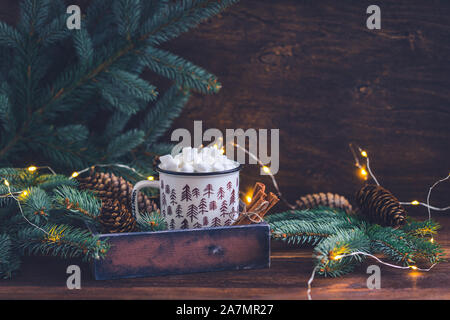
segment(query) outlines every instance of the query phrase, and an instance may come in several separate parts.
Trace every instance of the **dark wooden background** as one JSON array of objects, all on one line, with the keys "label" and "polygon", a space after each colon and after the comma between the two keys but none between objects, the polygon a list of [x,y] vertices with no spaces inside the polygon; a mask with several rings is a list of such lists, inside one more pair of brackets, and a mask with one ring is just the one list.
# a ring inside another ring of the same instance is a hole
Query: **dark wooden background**
[{"label": "dark wooden background", "polygon": [[[404,201],[415,199],[425,200],[428,188],[434,181],[449,174],[450,160],[450,75],[450,2],[433,0],[348,1],[243,0],[237,5],[193,31],[165,45],[165,47],[218,75],[223,85],[223,90],[216,96],[195,95],[172,128],[193,128],[193,120],[203,120],[205,129],[210,128],[277,128],[281,129],[280,146],[280,170],[277,176],[283,193],[292,201],[304,193],[327,191],[340,193],[351,198],[361,183],[356,174],[348,143],[355,142],[367,149],[371,156],[373,169],[382,184]],[[365,26],[367,6],[376,2],[382,9],[382,30],[369,31]],[[18,0],[0,0],[0,18],[12,23],[17,20]],[[432,198],[434,205],[443,206],[449,203],[450,183],[439,187]],[[255,180],[270,181],[257,176],[258,168],[247,168],[243,174],[244,186],[250,186]],[[425,215],[424,210],[414,212]],[[86,3],[90,1],[86,0],[73,3]]]}]

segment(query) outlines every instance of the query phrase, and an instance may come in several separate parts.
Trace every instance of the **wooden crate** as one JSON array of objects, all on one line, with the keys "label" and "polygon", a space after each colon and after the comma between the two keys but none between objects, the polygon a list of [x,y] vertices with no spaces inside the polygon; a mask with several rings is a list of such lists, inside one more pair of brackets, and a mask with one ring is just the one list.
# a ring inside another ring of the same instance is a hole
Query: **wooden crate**
[{"label": "wooden crate", "polygon": [[108,238],[111,246],[105,259],[93,261],[93,267],[94,275],[96,280],[144,277],[214,271],[265,268],[270,267],[270,229],[268,224],[262,223],[257,225],[235,226],[227,227],[164,231],[160,232],[147,232],[116,234],[100,234],[101,239]]}]

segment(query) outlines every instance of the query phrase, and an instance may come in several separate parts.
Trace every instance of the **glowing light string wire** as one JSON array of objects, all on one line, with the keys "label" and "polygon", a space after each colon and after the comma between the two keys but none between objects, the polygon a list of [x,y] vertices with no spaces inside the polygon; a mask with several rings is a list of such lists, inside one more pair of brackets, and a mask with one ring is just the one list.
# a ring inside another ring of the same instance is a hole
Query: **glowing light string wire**
[{"label": "glowing light string wire", "polygon": [[137,175],[141,177],[146,179],[150,179],[152,177],[147,177],[140,173],[135,169],[129,166],[117,163],[112,163],[114,164],[96,164],[88,167],[79,171],[75,171],[70,178],[71,179],[78,177],[79,175],[89,171],[91,168],[100,167],[98,168],[112,167],[116,167],[126,169],[131,171]]},{"label": "glowing light string wire", "polygon": [[[362,255],[367,256],[375,260],[381,264],[390,267],[403,270],[408,269],[418,271],[428,272],[438,264],[436,263],[432,264],[429,268],[420,268],[416,266],[402,266],[396,265],[389,263],[383,261],[377,257],[371,254],[359,251],[351,253],[334,257],[334,260],[338,260],[347,257],[358,255]],[[401,204],[406,205],[421,205],[428,208],[429,220],[431,220],[431,210],[442,211],[449,210],[450,206],[443,208],[438,208],[430,205],[430,199],[432,191],[437,185],[449,179],[450,179],[450,173],[448,176],[435,182],[429,189],[427,197],[427,203],[422,203],[416,200],[409,202],[400,202]],[[358,147],[358,149],[362,157],[366,158],[366,166],[370,176],[378,186],[380,185],[378,181],[373,173],[370,168],[370,161],[367,152]],[[312,289],[311,286],[314,279],[315,274],[317,271],[318,265],[314,269],[310,278],[308,281],[308,285],[307,294],[308,300],[312,300],[311,293]],[[355,160],[355,166],[362,170],[364,176],[364,168],[361,164],[352,144],[350,142],[349,146]]]},{"label": "glowing light string wire", "polygon": [[23,218],[27,223],[36,228],[40,230],[50,237],[51,235],[46,231],[40,227],[33,223],[26,217],[24,213],[19,199],[12,193],[10,184],[7,179],[2,178],[2,182],[7,186],[8,190],[8,195],[16,201],[18,205],[19,210]]},{"label": "glowing light string wire", "polygon": [[264,173],[268,175],[270,178],[278,196],[290,209],[295,210],[296,206],[291,204],[285,199],[280,190],[279,186],[275,177],[267,166],[266,167],[259,158],[245,148],[236,143],[232,142],[228,143],[243,151],[247,154],[258,163],[261,167]]},{"label": "glowing light string wire", "polygon": [[[428,208],[429,220],[431,219],[431,210],[439,211],[443,211],[450,210],[450,206],[442,208],[440,208],[430,205],[430,199],[432,191],[438,184],[447,180],[450,179],[450,173],[447,177],[437,181],[430,187],[427,198],[427,203],[423,203],[416,200],[409,202],[400,202],[401,205],[411,205],[415,206],[419,205]],[[367,152],[363,150],[359,147],[357,147],[362,157],[366,158],[366,167],[371,177],[378,186],[380,186],[377,179],[373,173],[370,167],[370,160]],[[360,163],[357,154],[354,149],[353,143],[350,143],[349,146],[355,160],[355,166],[362,170],[364,173],[364,167]]]},{"label": "glowing light string wire", "polygon": [[[417,271],[428,272],[438,264],[436,263],[432,264],[429,268],[420,268],[416,266],[400,266],[389,263],[383,261],[377,257],[371,254],[359,251],[358,251],[347,254],[341,255],[334,257],[334,260],[339,260],[346,257],[349,257],[357,255],[362,255],[367,256],[375,260],[381,264],[393,268],[406,270],[407,269]],[[318,266],[316,266],[313,271],[312,275],[308,281],[308,285],[307,294],[308,300],[312,300],[311,294],[312,288],[311,286],[314,279],[315,274],[318,268]]]}]

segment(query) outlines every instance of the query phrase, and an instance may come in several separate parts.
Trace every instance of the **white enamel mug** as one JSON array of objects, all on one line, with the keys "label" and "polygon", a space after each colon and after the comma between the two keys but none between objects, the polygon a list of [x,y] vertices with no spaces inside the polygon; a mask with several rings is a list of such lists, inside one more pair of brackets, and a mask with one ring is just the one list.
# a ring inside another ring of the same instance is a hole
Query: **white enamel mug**
[{"label": "white enamel mug", "polygon": [[169,229],[194,229],[208,227],[230,226],[239,216],[239,174],[241,165],[234,169],[220,172],[198,173],[173,172],[158,168],[157,170],[160,174],[159,181],[150,181],[146,180],[137,183],[134,188],[132,194],[133,214],[138,216],[137,193],[143,188],[147,187],[160,189],[160,208],[161,214],[167,223]]}]

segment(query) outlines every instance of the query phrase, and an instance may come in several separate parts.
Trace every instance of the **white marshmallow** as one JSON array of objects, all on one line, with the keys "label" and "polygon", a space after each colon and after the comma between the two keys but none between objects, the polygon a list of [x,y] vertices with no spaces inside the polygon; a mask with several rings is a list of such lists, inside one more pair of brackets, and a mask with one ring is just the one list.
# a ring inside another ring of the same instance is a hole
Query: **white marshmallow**
[{"label": "white marshmallow", "polygon": [[194,164],[194,168],[196,172],[201,172],[203,173],[208,172],[212,172],[212,170],[211,166],[205,163],[199,162],[198,162]]},{"label": "white marshmallow", "polygon": [[185,163],[181,166],[180,171],[183,172],[191,173],[195,171],[193,166],[192,165],[188,163]]},{"label": "white marshmallow", "polygon": [[200,149],[188,147],[183,149],[182,152],[174,157],[167,155],[159,158],[161,161],[160,168],[171,171],[182,172],[215,172],[234,169],[240,165],[237,162],[230,160],[218,149],[214,147],[208,147]]},{"label": "white marshmallow", "polygon": [[213,171],[224,171],[224,167],[221,163],[216,162],[215,164],[214,162],[212,169],[213,167]]},{"label": "white marshmallow", "polygon": [[183,162],[185,163],[192,162],[192,148],[190,147],[185,147],[187,148],[183,148],[182,152],[183,156]]}]

